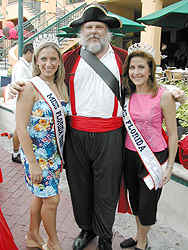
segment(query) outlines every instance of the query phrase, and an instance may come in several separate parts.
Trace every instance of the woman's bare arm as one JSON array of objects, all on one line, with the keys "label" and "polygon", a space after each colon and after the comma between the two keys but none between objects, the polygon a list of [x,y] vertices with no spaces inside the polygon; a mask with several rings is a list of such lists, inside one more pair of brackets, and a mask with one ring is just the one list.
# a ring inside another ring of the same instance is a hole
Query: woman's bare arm
[{"label": "woman's bare arm", "polygon": [[176,107],[175,102],[170,92],[169,91],[165,91],[161,98],[161,106],[164,117],[167,130],[168,138],[168,145],[169,155],[168,160],[167,167],[164,174],[164,178],[163,179],[164,183],[168,182],[171,176],[174,163],[177,151],[178,141],[177,129],[176,114]]},{"label": "woman's bare arm", "polygon": [[42,176],[42,172],[37,161],[33,151],[32,141],[27,130],[27,129],[32,111],[33,104],[35,100],[35,97],[33,88],[31,84],[27,84],[24,88],[24,89],[20,94],[17,100],[16,109],[16,130],[22,147],[27,159],[29,163],[31,174],[31,179],[33,183],[39,183],[41,180]]}]

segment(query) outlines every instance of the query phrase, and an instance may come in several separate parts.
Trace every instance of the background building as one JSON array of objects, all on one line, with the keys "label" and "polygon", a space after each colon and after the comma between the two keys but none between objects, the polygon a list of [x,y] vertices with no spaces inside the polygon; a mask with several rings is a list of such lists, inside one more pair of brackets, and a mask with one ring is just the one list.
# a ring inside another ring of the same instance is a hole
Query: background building
[{"label": "background building", "polygon": [[[85,3],[91,3],[96,2],[105,6],[109,10],[114,13],[130,19],[136,21],[137,18],[147,15],[176,2],[179,2],[176,0],[99,0],[95,1],[89,0],[23,0],[23,17],[24,21],[28,21],[32,19],[38,15],[40,16],[37,21],[40,25],[40,30],[41,30],[60,19],[61,17],[74,10]],[[175,52],[178,46],[178,43],[183,41],[187,42],[184,37],[188,30],[173,31],[165,30],[158,27],[146,26],[145,31],[140,32],[136,33],[130,33],[126,34],[125,38],[117,39],[118,46],[126,48],[132,42],[142,41],[147,43],[154,47],[156,51],[156,56],[157,64],[161,64],[161,46],[162,42],[166,44],[169,49]],[[15,26],[18,24],[18,0],[0,0],[1,9],[0,16],[0,28],[2,29],[6,27],[7,22],[13,22]],[[31,24],[27,26],[25,33],[28,37],[34,35],[31,32],[36,24],[31,23]],[[173,64],[173,59],[170,58],[168,63]],[[35,33],[39,31],[37,27]]]}]

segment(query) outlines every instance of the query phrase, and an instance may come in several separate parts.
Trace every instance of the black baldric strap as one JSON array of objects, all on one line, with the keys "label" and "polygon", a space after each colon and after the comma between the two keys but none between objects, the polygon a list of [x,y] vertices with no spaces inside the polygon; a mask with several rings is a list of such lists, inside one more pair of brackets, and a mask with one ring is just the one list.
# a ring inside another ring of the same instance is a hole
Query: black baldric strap
[{"label": "black baldric strap", "polygon": [[80,53],[80,55],[93,69],[105,82],[115,95],[120,102],[121,104],[121,100],[119,88],[119,82],[115,76],[113,74],[98,58],[98,57],[93,54],[89,51],[82,47]]}]

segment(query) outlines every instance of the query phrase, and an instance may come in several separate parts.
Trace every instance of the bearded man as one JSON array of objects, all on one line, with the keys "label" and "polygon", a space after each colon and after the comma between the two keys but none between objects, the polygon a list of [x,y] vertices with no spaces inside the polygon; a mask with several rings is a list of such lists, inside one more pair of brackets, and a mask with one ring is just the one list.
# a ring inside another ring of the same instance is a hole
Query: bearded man
[{"label": "bearded man", "polygon": [[83,48],[96,56],[113,74],[116,78],[119,85],[121,81],[122,66],[127,55],[126,51],[110,45],[111,39],[111,34],[108,28],[118,28],[122,25],[117,18],[108,16],[106,12],[101,6],[95,5],[90,5],[84,11],[82,17],[74,21],[69,25],[73,28],[80,28],[80,47],[66,53],[63,57],[65,67],[66,77],[65,81],[69,87],[70,99],[72,115],[70,118],[70,124],[67,133],[64,153],[65,157],[67,177],[70,189],[75,219],[81,230],[73,245],[74,250],[83,249],[94,237],[99,236],[98,250],[112,250],[112,230],[119,193],[121,174],[122,170],[123,142],[122,129],[121,106],[117,98],[109,87],[105,82],[87,62],[81,57],[81,51]]},{"label": "bearded man", "polygon": [[[78,19],[72,22],[70,26],[75,29],[80,29],[80,47],[66,53],[63,57],[66,75],[65,80],[69,90],[71,109],[72,114],[69,119],[67,126],[64,153],[65,165],[66,173],[71,195],[75,219],[81,231],[73,244],[73,250],[81,250],[85,248],[94,237],[99,236],[98,246],[98,250],[112,250],[112,228],[114,221],[117,202],[119,197],[121,176],[123,164],[123,156],[122,109],[119,101],[118,94],[121,85],[122,67],[128,53],[124,50],[110,45],[111,35],[109,29],[120,28],[121,24],[119,20],[115,17],[109,16],[105,10],[99,5],[89,5],[84,11],[82,16]],[[23,89],[24,83],[14,83],[9,89],[9,96],[14,96]],[[176,90],[171,94],[179,100],[184,100],[184,92]],[[88,52],[88,57],[96,56],[94,63],[89,63],[83,55],[83,51]],[[116,83],[118,91],[112,91]],[[109,87],[108,81],[112,82],[113,88]],[[98,66],[96,71],[95,62]]]}]

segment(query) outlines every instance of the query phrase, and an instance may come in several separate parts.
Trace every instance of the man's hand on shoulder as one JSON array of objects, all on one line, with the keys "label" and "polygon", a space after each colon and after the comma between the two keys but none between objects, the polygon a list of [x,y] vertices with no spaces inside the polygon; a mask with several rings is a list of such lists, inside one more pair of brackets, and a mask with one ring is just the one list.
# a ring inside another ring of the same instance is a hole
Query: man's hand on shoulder
[{"label": "man's hand on shoulder", "polygon": [[175,100],[175,101],[181,103],[179,104],[184,104],[187,100],[187,96],[186,96],[184,91],[177,87],[173,85],[161,85],[168,89]]},{"label": "man's hand on shoulder", "polygon": [[16,97],[22,90],[23,92],[23,89],[26,84],[26,82],[20,81],[19,82],[15,82],[11,83],[8,87],[8,99],[12,99]]},{"label": "man's hand on shoulder", "polygon": [[184,104],[185,103],[187,98],[184,91],[178,88],[175,88],[171,90],[171,93],[175,100],[175,101],[181,103],[179,104]]}]

